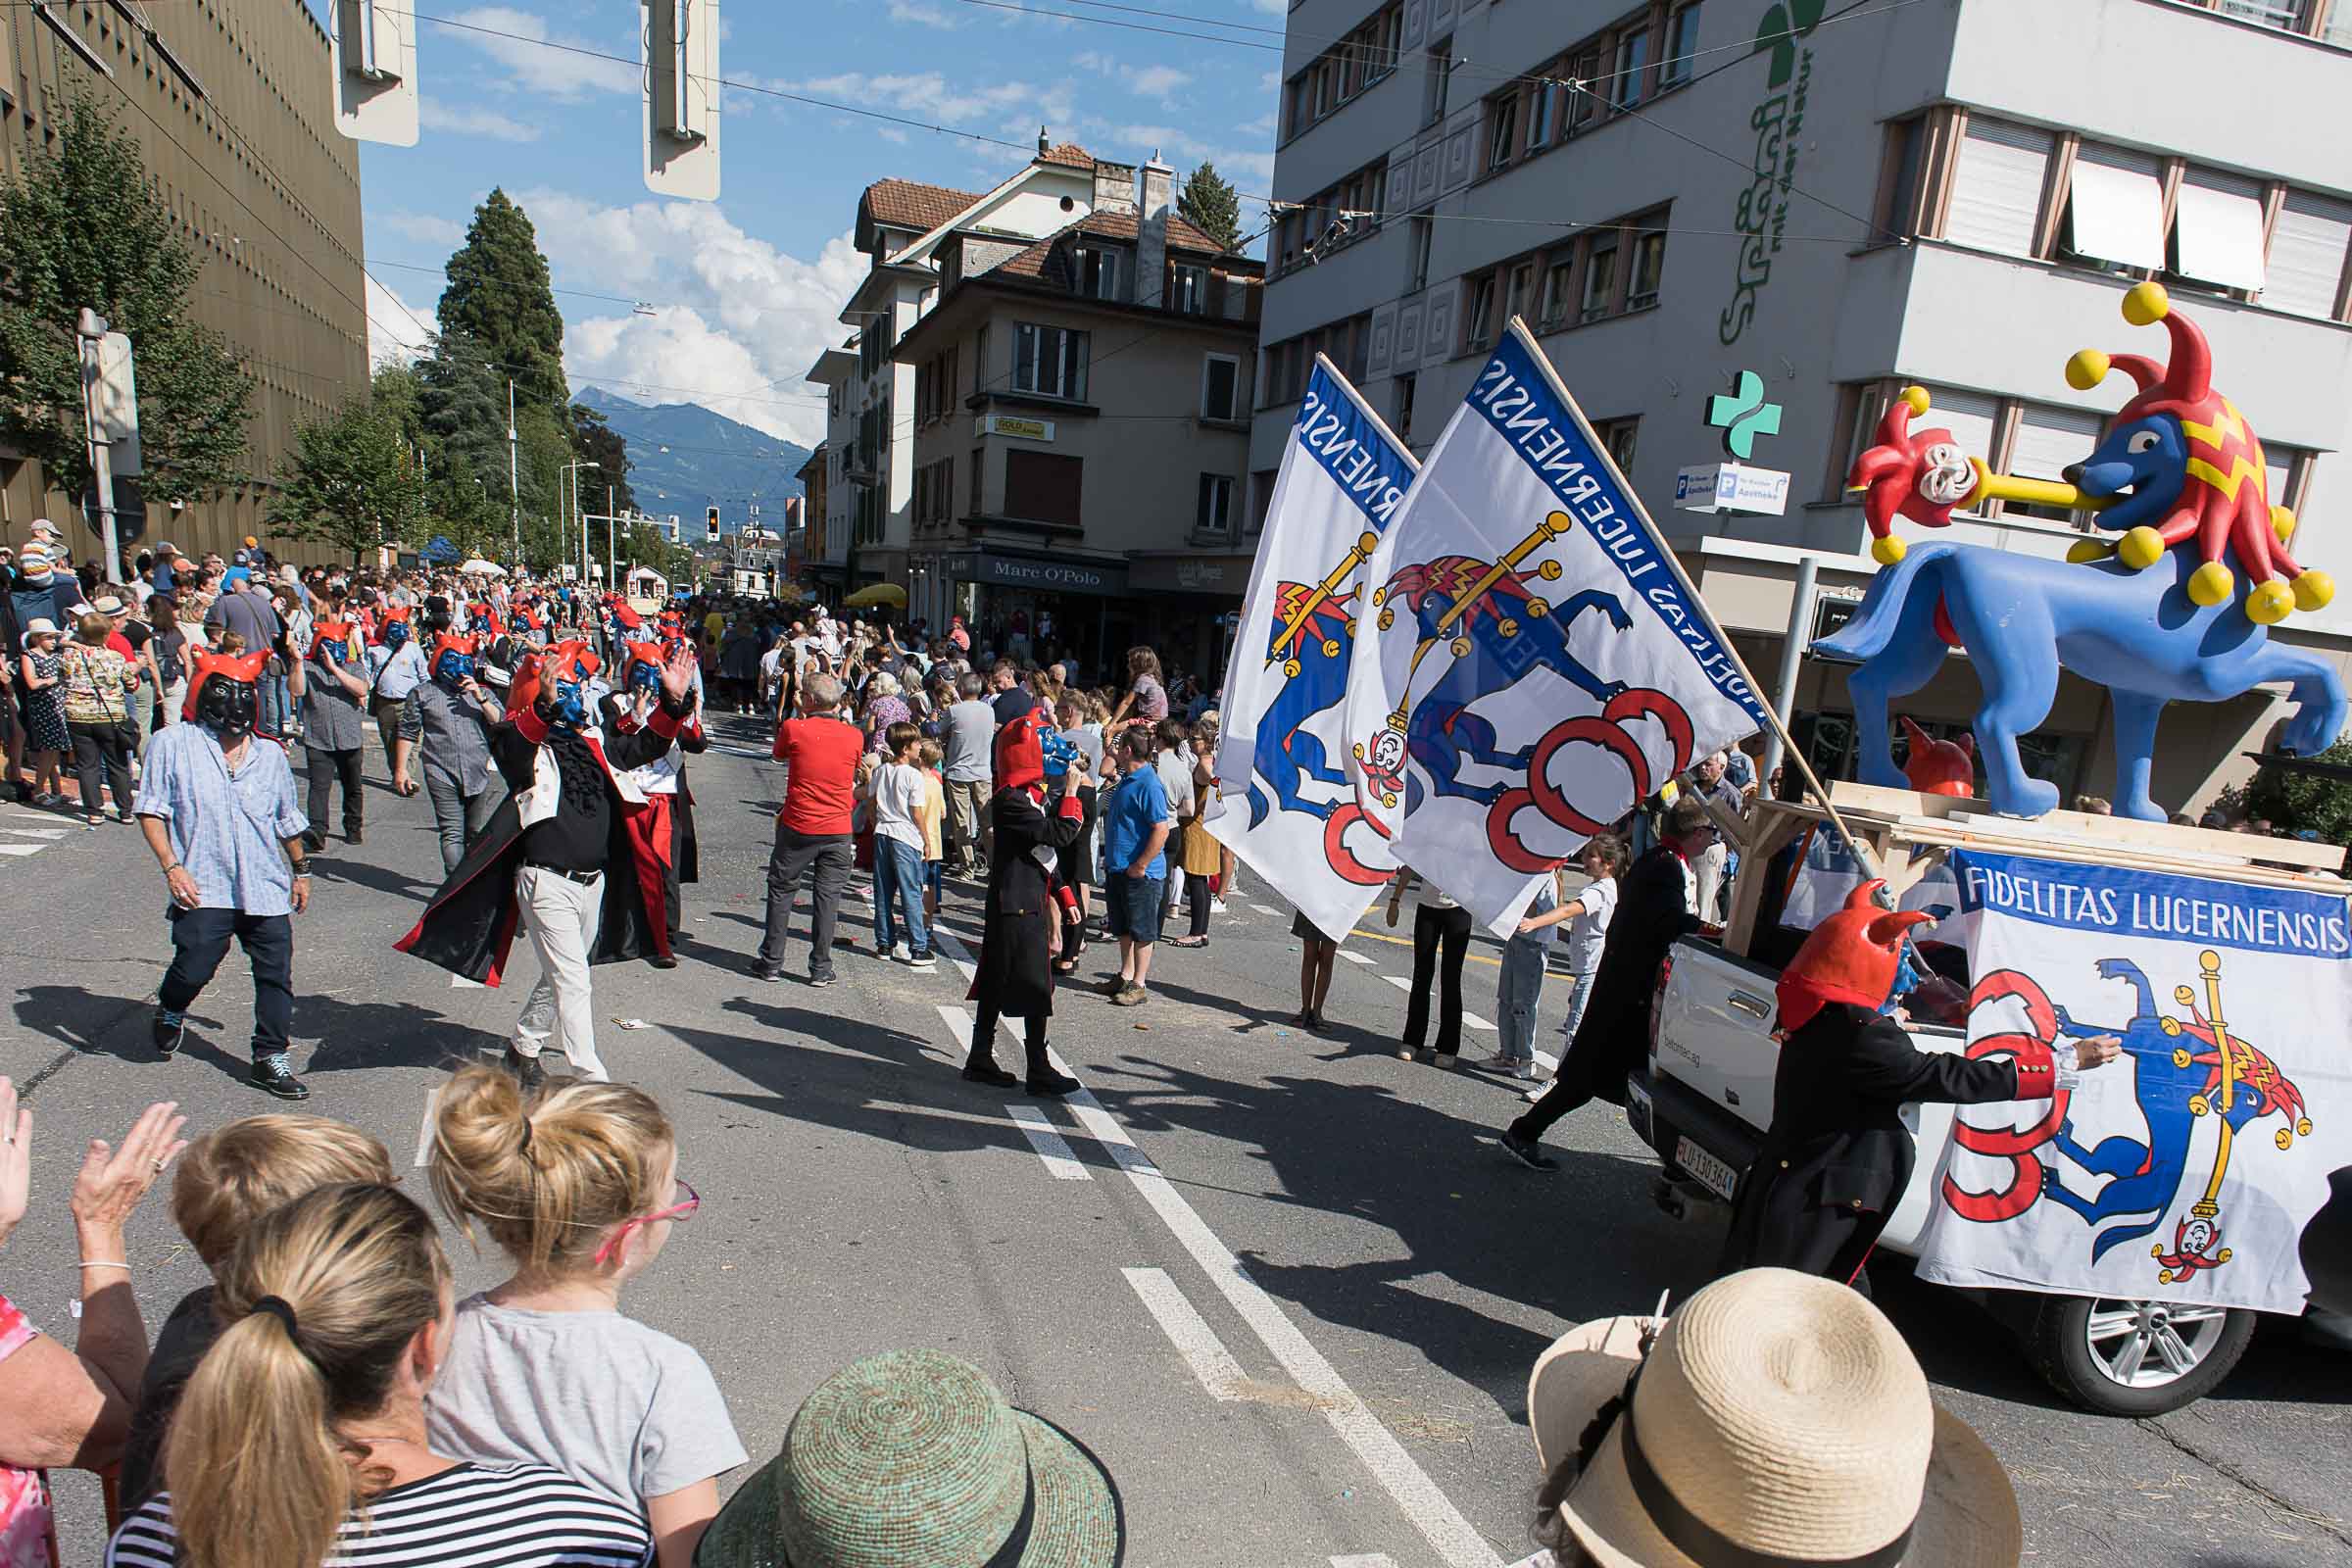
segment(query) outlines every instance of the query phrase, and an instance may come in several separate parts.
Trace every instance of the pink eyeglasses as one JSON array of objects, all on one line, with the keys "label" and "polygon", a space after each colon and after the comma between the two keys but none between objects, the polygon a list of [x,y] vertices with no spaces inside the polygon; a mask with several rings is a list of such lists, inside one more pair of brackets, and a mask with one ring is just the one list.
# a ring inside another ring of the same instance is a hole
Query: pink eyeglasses
[{"label": "pink eyeglasses", "polygon": [[600,1266],[618,1254],[632,1227],[685,1219],[699,1209],[700,1196],[683,1178],[675,1180],[672,1205],[656,1212],[624,1221],[599,1249],[594,1255],[594,1261]]}]

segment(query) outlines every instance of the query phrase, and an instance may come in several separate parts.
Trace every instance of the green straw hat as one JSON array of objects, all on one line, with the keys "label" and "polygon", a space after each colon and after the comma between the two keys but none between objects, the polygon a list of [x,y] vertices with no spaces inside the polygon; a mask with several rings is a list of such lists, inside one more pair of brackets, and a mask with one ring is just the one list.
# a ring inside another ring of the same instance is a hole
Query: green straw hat
[{"label": "green straw hat", "polygon": [[831,1377],[796,1412],[780,1454],[747,1481],[720,1512],[695,1550],[694,1568],[1115,1568],[1124,1553],[1121,1502],[1105,1469],[1077,1440],[1036,1415],[1012,1409],[979,1369],[943,1351],[903,1349],[860,1360]]}]

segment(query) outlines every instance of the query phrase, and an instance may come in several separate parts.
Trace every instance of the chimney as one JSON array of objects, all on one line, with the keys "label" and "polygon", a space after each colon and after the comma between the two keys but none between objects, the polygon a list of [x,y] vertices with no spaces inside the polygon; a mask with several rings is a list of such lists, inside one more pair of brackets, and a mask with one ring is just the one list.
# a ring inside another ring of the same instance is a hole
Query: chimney
[{"label": "chimney", "polygon": [[1097,160],[1094,166],[1094,176],[1092,205],[1095,212],[1134,212],[1137,172],[1134,166]]},{"label": "chimney", "polygon": [[1174,170],[1160,161],[1157,150],[1143,168],[1140,178],[1141,208],[1138,226],[1136,302],[1140,305],[1158,308],[1163,302],[1166,268],[1167,235],[1173,192]]},{"label": "chimney", "polygon": [[1046,126],[1041,123],[1037,144],[1037,153],[1041,157],[1047,154],[1051,148]]}]

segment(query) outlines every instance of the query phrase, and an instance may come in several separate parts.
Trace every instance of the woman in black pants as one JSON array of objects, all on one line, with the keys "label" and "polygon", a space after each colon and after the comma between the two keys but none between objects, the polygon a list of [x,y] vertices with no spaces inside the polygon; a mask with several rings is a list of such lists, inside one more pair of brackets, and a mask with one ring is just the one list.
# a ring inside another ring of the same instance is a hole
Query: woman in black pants
[{"label": "woman in black pants", "polygon": [[[1386,919],[1393,928],[1397,922],[1401,904],[1408,887],[1419,884],[1414,930],[1414,959],[1406,1024],[1397,1057],[1451,1067],[1457,1063],[1463,1015],[1461,981],[1472,922],[1468,910],[1409,868],[1400,868],[1394,882]],[[1441,989],[1436,1050],[1425,1049],[1433,979]]]},{"label": "woman in black pants", "polygon": [[93,611],[74,623],[75,640],[62,649],[63,703],[77,775],[80,806],[85,826],[95,827],[104,820],[102,781],[112,797],[118,820],[127,823],[132,819],[133,783],[129,769],[132,735],[131,696],[139,682],[139,670],[107,643],[113,624],[107,615]]}]

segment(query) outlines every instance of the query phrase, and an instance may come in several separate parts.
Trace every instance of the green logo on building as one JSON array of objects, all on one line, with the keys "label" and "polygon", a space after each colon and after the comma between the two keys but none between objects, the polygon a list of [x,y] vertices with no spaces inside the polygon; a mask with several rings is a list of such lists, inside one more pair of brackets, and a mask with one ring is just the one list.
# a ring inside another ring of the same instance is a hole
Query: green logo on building
[{"label": "green logo on building", "polygon": [[1742,370],[1738,374],[1736,394],[1710,397],[1705,422],[1725,430],[1724,445],[1730,455],[1740,461],[1751,460],[1757,435],[1777,435],[1781,429],[1783,406],[1765,401],[1765,381],[1756,371]]}]

